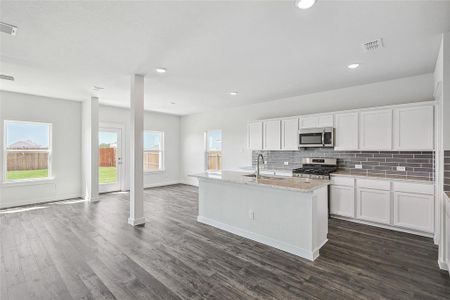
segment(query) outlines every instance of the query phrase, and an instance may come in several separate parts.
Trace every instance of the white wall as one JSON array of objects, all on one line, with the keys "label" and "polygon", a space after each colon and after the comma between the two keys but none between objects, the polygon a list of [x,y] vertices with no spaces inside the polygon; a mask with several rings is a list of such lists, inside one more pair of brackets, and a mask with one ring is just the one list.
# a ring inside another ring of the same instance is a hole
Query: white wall
[{"label": "white wall", "polygon": [[246,149],[246,129],[247,121],[252,120],[324,112],[329,112],[350,109],[433,100],[433,74],[426,74],[418,76],[410,77],[329,91],[283,99],[262,103],[185,116],[181,118],[181,131],[182,165],[181,174],[183,182],[196,185],[196,179],[190,178],[187,175],[204,171],[204,131],[210,129],[222,129],[223,153],[223,169],[231,169],[251,165],[251,151]]},{"label": "white wall", "polygon": [[[144,180],[144,186],[147,187],[164,185],[178,183],[180,176],[180,117],[178,116],[153,112],[145,112],[144,117],[144,130],[148,130],[163,131],[165,140],[165,170],[160,172],[145,173]],[[130,161],[130,141],[129,137],[130,127],[130,113],[129,109],[101,105],[99,111],[99,116],[100,128],[104,124],[112,123],[124,126],[125,134],[122,134],[125,144],[123,148],[125,152],[123,156],[124,160],[124,169],[125,177],[123,189],[128,190],[129,186],[130,171],[128,162]]]},{"label": "white wall", "polygon": [[[1,198],[0,207],[4,207],[72,198],[80,197],[81,171],[81,103],[78,102],[0,91],[1,113],[1,131],[3,136],[4,120],[11,120],[30,121],[52,123],[52,140],[53,144],[52,173],[54,177],[53,181],[38,184],[16,185],[9,185],[1,184]],[[1,156],[3,159],[3,137],[1,151]]]}]

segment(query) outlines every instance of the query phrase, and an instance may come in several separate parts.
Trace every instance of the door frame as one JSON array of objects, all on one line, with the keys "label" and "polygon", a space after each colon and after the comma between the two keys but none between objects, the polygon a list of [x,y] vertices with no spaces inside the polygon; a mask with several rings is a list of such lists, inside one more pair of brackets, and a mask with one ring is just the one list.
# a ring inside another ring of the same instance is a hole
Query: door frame
[{"label": "door frame", "polygon": [[118,149],[120,152],[120,162],[117,163],[117,173],[117,189],[113,188],[115,189],[102,190],[102,186],[99,182],[99,193],[104,193],[118,191],[125,191],[125,171],[126,161],[125,132],[125,128],[123,124],[117,123],[104,122],[100,122],[98,132],[104,131],[113,130],[118,132]]}]

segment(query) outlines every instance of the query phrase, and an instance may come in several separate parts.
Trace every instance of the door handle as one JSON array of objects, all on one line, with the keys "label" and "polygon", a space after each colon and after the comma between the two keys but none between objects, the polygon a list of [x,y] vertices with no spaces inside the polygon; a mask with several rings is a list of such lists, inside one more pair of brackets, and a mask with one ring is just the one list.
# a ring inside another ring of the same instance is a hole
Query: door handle
[{"label": "door handle", "polygon": [[323,129],[322,136],[322,145],[324,148],[325,142],[325,129]]}]

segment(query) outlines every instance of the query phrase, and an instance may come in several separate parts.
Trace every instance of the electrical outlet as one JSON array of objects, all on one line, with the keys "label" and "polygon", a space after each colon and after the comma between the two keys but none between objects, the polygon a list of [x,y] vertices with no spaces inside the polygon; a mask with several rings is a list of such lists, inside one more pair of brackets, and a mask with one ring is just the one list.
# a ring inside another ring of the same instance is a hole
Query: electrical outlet
[{"label": "electrical outlet", "polygon": [[285,166],[289,165],[289,163],[290,162],[286,161],[284,163]]},{"label": "electrical outlet", "polygon": [[362,169],[362,164],[355,164],[355,169]]},{"label": "electrical outlet", "polygon": [[254,220],[255,217],[254,212],[253,210],[249,210],[249,216],[250,220]]},{"label": "electrical outlet", "polygon": [[406,170],[407,169],[403,166],[397,166],[396,169],[398,171],[405,172]]}]

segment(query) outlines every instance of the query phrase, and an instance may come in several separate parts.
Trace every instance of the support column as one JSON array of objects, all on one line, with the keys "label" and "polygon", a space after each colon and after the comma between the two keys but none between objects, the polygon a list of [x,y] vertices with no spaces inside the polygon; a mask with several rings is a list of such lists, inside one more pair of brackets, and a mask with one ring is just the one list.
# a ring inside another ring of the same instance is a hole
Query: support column
[{"label": "support column", "polygon": [[84,199],[93,202],[98,201],[99,196],[98,165],[98,140],[99,120],[98,116],[99,108],[99,99],[96,97],[92,97],[90,101],[88,100],[83,102],[82,109],[82,150],[83,172],[83,191],[82,191]]},{"label": "support column", "polygon": [[143,143],[144,123],[144,76],[134,74],[131,79],[131,97],[130,101],[131,107],[131,119],[130,130],[131,134],[130,141],[130,151],[131,155],[130,166],[130,216],[128,220],[128,223],[133,226],[146,224],[145,223],[143,202],[144,190],[143,154],[144,147]]}]

